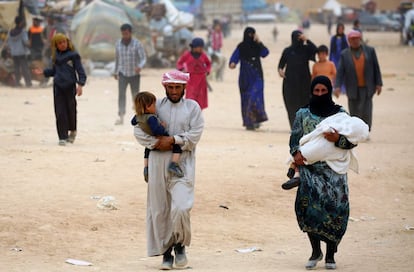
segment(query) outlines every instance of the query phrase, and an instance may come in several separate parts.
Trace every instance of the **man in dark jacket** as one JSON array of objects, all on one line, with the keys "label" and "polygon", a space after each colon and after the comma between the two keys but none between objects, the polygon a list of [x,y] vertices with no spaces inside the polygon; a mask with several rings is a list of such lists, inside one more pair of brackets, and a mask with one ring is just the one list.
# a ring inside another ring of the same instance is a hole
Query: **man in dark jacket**
[{"label": "man in dark jacket", "polygon": [[343,83],[345,85],[348,98],[348,104],[350,115],[359,117],[368,124],[368,125],[371,130],[373,105],[372,99],[375,93],[379,95],[382,89],[382,79],[379,65],[375,50],[374,48],[366,45],[361,42],[362,36],[361,31],[353,30],[348,34],[349,48],[342,51],[337,71],[335,95],[338,97],[340,93],[340,87]]}]

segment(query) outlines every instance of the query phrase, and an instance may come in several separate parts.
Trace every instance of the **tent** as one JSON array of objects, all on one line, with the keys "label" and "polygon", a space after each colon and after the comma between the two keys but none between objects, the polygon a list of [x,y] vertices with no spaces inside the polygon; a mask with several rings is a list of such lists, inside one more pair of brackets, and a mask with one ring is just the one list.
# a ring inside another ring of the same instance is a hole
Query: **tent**
[{"label": "tent", "polygon": [[71,25],[71,33],[72,40],[76,48],[83,58],[99,62],[112,62],[115,58],[115,43],[120,37],[120,26],[125,23],[132,24],[134,35],[143,43],[148,56],[154,54],[154,51],[149,30],[144,16],[137,10],[128,7],[124,5],[113,2],[110,0],[95,0],[78,11],[73,18]]},{"label": "tent", "polygon": [[322,9],[324,10],[331,11],[336,17],[340,17],[342,14],[342,9],[341,5],[338,1],[334,0],[328,0],[324,5]]}]

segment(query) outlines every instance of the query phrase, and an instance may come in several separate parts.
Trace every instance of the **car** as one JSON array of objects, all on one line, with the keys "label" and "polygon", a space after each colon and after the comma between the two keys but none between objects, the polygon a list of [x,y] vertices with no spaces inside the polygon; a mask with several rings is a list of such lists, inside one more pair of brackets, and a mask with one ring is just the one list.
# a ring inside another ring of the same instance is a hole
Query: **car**
[{"label": "car", "polygon": [[384,14],[375,15],[367,14],[361,14],[359,17],[360,27],[362,31],[400,31],[401,27],[401,23],[395,20],[393,20],[388,17]]}]

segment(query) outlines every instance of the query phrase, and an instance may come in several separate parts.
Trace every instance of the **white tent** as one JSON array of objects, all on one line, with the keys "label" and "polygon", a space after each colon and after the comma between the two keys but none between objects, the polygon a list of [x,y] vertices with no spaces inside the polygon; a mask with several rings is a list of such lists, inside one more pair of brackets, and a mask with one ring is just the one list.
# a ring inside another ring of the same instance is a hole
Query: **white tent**
[{"label": "white tent", "polygon": [[329,0],[324,4],[323,9],[324,10],[328,10],[332,11],[334,15],[338,17],[342,15],[342,12],[341,5],[338,1],[334,0]]}]

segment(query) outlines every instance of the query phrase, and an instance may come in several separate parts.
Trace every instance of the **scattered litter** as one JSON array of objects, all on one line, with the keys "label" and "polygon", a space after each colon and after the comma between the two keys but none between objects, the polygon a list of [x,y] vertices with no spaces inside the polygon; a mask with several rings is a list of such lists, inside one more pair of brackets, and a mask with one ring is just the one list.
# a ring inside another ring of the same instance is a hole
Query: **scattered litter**
[{"label": "scattered litter", "polygon": [[115,198],[112,196],[105,196],[101,198],[100,198],[97,204],[97,207],[101,209],[110,210],[116,210],[118,209],[115,204]]},{"label": "scattered litter", "polygon": [[414,230],[414,226],[412,226],[406,225],[405,228],[407,231],[411,231]]},{"label": "scattered litter", "polygon": [[277,251],[276,254],[281,255],[286,255],[286,252],[281,250],[282,251]]},{"label": "scattered litter", "polygon": [[23,249],[18,247],[15,247],[10,249],[12,251],[20,252],[24,250]]},{"label": "scattered litter", "polygon": [[29,101],[25,101],[24,104],[27,105],[31,105],[33,104]]},{"label": "scattered litter", "polygon": [[135,144],[135,142],[129,141],[122,141],[117,143],[120,145],[134,146]]},{"label": "scattered litter", "polygon": [[388,91],[395,91],[395,89],[390,87],[390,88],[385,89]]},{"label": "scattered litter", "polygon": [[259,166],[257,165],[248,165],[249,168],[257,168]]},{"label": "scattered litter", "polygon": [[96,226],[94,226],[89,230],[94,231],[98,231],[98,227]]},{"label": "scattered litter", "polygon": [[371,216],[362,216],[361,215],[360,220],[365,221],[372,221],[376,220],[376,218]]},{"label": "scattered litter", "polygon": [[68,259],[64,262],[74,265],[83,266],[92,266],[92,263],[86,261],[73,259]]},{"label": "scattered litter", "polygon": [[97,158],[93,161],[96,162],[106,162],[104,161],[106,160]]},{"label": "scattered litter", "polygon": [[255,247],[249,247],[251,248],[237,249],[236,250],[237,252],[242,253],[250,253],[258,251],[262,251],[262,249]]},{"label": "scattered litter", "polygon": [[354,222],[356,222],[361,221],[359,219],[351,217],[349,217],[349,221]]},{"label": "scattered litter", "polygon": [[90,199],[97,200],[101,199],[101,196],[91,196]]},{"label": "scattered litter", "polygon": [[228,211],[229,208],[227,206],[223,205],[219,205],[220,208],[227,209]]}]

